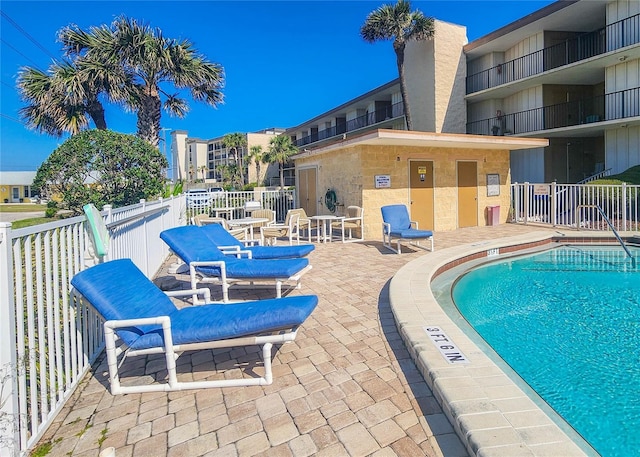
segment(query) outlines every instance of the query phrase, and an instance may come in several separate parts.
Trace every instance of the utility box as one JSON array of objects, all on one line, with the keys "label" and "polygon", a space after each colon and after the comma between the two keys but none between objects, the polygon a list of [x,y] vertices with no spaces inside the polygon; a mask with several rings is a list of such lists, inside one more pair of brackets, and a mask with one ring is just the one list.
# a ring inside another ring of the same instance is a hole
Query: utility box
[{"label": "utility box", "polygon": [[500,206],[488,206],[487,209],[487,221],[489,226],[494,226],[499,225],[500,221]]}]

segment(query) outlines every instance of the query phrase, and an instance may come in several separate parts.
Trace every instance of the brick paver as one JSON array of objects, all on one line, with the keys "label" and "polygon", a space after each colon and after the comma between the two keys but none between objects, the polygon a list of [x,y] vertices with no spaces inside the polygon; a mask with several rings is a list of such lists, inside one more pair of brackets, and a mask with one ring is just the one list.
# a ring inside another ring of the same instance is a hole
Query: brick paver
[{"label": "brick paver", "polygon": [[[383,248],[379,241],[345,244],[337,243],[319,244],[309,257],[313,269],[303,277],[301,289],[286,292],[290,294],[315,294],[319,296],[319,305],[298,333],[296,341],[274,349],[274,383],[264,387],[235,387],[166,393],[130,394],[113,397],[108,389],[106,360],[101,360],[90,378],[79,387],[43,439],[52,443],[51,455],[96,456],[107,446],[115,446],[117,456],[303,456],[466,456],[465,450],[411,359],[398,334],[389,307],[387,293],[388,282],[399,268],[419,256],[430,255],[427,251],[407,248],[401,256]],[[178,360],[178,371],[186,378],[237,376],[261,370],[260,353],[253,348],[184,353]],[[460,230],[435,234],[436,249],[532,231],[531,227],[504,225]],[[125,369],[137,375],[152,375],[159,370],[158,357],[135,362]],[[265,298],[273,296],[273,289],[238,289],[231,287],[231,299]],[[213,287],[213,298],[220,297],[219,288]],[[215,370],[228,370],[225,375]],[[157,280],[162,284],[164,273]]]}]

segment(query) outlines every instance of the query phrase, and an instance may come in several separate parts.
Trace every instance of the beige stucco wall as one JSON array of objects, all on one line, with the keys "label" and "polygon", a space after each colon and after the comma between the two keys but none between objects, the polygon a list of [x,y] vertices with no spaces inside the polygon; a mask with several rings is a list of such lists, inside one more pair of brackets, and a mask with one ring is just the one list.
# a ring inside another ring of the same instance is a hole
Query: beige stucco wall
[{"label": "beige stucco wall", "polygon": [[[346,205],[355,205],[364,207],[365,239],[381,240],[381,219],[380,206],[399,203],[409,205],[409,161],[413,159],[434,161],[434,206],[435,232],[457,229],[457,161],[476,161],[478,168],[478,225],[487,225],[486,206],[501,205],[500,222],[506,221],[510,200],[509,150],[494,149],[468,149],[425,147],[354,145],[307,157],[297,156],[296,167],[316,167],[318,196],[322,200],[328,188],[335,190],[338,202]],[[498,173],[500,177],[500,196],[487,197],[486,173]],[[375,189],[375,175],[390,175],[391,188]],[[330,214],[322,204],[319,208],[319,214]]]},{"label": "beige stucco wall", "polygon": [[434,38],[429,40],[408,42],[405,51],[405,72],[413,129],[417,131],[459,133],[466,133],[466,107],[465,94],[466,60],[462,48],[467,42],[466,27],[441,21],[434,20]]}]

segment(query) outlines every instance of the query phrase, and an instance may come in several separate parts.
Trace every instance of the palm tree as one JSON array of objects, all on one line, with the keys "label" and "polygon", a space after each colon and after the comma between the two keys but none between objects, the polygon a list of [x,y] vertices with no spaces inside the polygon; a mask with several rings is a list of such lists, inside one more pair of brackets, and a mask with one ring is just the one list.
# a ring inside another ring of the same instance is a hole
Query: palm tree
[{"label": "palm tree", "polygon": [[240,176],[241,187],[245,185],[245,170],[243,162],[242,151],[239,149],[247,146],[247,139],[245,134],[237,132],[224,135],[222,139],[223,145],[230,150],[233,150],[234,155],[236,159]]},{"label": "palm tree", "polygon": [[279,163],[280,185],[282,190],[284,187],[284,166],[289,161],[290,157],[298,153],[298,149],[293,143],[290,136],[282,134],[271,139],[269,149],[264,158],[267,163]]},{"label": "palm tree", "polygon": [[137,112],[137,128],[139,136],[155,146],[159,143],[160,122],[162,107],[173,116],[184,117],[188,110],[187,102],[176,94],[169,94],[163,89],[172,84],[176,89],[188,89],[193,99],[215,106],[222,102],[223,69],[220,65],[209,62],[194,49],[190,41],[165,38],[159,29],[140,24],[135,20],[120,16],[109,26],[92,27],[87,31],[83,31],[76,25],[67,26],[60,31],[58,36],[66,55],[72,57],[84,67],[93,70],[95,78],[112,81],[108,88],[110,96],[131,110]]},{"label": "palm tree", "polygon": [[255,161],[256,169],[256,177],[257,185],[260,185],[261,181],[260,176],[261,167],[261,163],[263,160],[264,153],[261,145],[255,145],[250,147],[250,152],[248,158]]},{"label": "palm tree", "polygon": [[104,114],[104,108],[98,97],[103,90],[102,81],[96,80],[89,77],[89,72],[76,66],[71,62],[63,61],[53,63],[46,72],[30,67],[22,67],[19,71],[17,79],[17,88],[23,100],[28,104],[19,111],[21,118],[31,127],[37,131],[58,137],[66,133],[74,135],[89,127],[89,117],[93,122],[96,128],[100,130],[106,130],[107,126]]},{"label": "palm tree", "polygon": [[412,125],[408,99],[406,89],[406,82],[404,70],[404,57],[406,43],[411,40],[424,40],[434,37],[434,27],[433,18],[424,16],[419,10],[411,12],[409,0],[399,0],[395,5],[384,5],[369,14],[360,30],[360,34],[365,41],[372,43],[381,40],[393,40],[393,47],[395,51],[407,127],[408,130],[412,130]]},{"label": "palm tree", "polygon": [[202,174],[203,183],[205,180],[205,174],[207,170],[208,169],[206,165],[200,165],[202,166],[198,167],[199,170]]}]

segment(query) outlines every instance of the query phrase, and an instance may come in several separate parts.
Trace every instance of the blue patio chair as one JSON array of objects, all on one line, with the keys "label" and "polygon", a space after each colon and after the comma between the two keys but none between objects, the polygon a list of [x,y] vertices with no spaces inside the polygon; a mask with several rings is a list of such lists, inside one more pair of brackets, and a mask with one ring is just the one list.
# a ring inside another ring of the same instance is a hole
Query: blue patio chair
[{"label": "blue patio chair", "polygon": [[296,258],[305,257],[315,249],[314,245],[310,244],[283,246],[271,246],[253,245],[257,240],[239,240],[233,236],[219,224],[209,224],[201,227],[201,231],[221,250],[226,253],[236,253],[244,250],[248,251],[252,259],[273,259]]},{"label": "blue patio chair", "polygon": [[[401,255],[401,242],[406,241],[415,246],[422,247],[419,243],[420,240],[431,240],[431,249],[432,253],[434,249],[433,234],[431,230],[419,230],[417,222],[410,220],[408,210],[405,205],[398,204],[394,205],[383,206],[381,209],[383,221],[382,226],[383,245],[387,248]],[[397,250],[392,246],[392,242],[395,238],[397,242]]]},{"label": "blue patio chair", "polygon": [[[121,259],[100,264],[76,274],[71,280],[74,303],[82,300],[92,307],[104,320],[104,332],[111,393],[118,394],[234,386],[267,385],[272,383],[271,352],[272,345],[294,340],[299,327],[313,311],[319,299],[313,295],[228,304],[208,304],[178,309],[168,295],[203,293],[208,302],[209,289],[204,289],[175,292],[165,294],[128,259]],[[261,345],[265,376],[197,381],[179,381],[177,375],[176,360],[184,351],[243,346]],[[165,355],[167,374],[166,382],[157,381],[151,384],[122,386],[118,369],[127,357],[161,353]]]},{"label": "blue patio chair", "polygon": [[[294,282],[296,288],[300,288],[301,277],[312,268],[307,258],[275,259],[251,259],[249,251],[235,251],[231,256],[224,253],[202,233],[202,227],[190,225],[172,228],[161,232],[160,237],[170,248],[189,268],[192,289],[196,289],[200,281],[222,285],[223,302],[229,302],[228,291],[230,285],[240,282],[248,282],[252,286],[256,283],[275,282],[277,299],[281,297],[283,282]],[[194,296],[194,304],[198,298]]]}]

